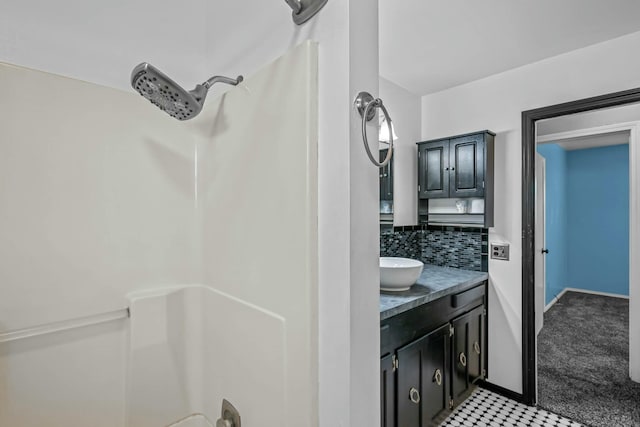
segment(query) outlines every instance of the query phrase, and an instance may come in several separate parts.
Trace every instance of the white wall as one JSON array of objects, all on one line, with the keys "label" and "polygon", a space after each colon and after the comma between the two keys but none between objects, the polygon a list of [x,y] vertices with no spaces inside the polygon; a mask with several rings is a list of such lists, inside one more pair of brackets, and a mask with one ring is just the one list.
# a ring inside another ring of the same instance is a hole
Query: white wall
[{"label": "white wall", "polygon": [[380,77],[380,95],[393,121],[398,138],[394,143],[394,202],[394,226],[417,225],[417,149],[416,142],[421,141],[421,97],[412,93],[388,80]]},{"label": "white wall", "polygon": [[[61,0],[54,5],[43,0],[26,3],[16,0],[7,0],[0,5],[0,60],[128,90],[129,71],[138,62],[145,60],[153,63],[183,85],[190,86],[214,74],[251,74],[255,69],[308,38],[319,41],[319,141],[318,156],[319,304],[317,308],[320,345],[318,356],[320,425],[364,426],[373,424],[371,417],[377,418],[378,387],[371,386],[377,374],[378,330],[377,309],[377,250],[377,175],[364,163],[361,142],[355,132],[352,101],[359,89],[377,92],[377,43],[377,4],[362,0],[330,1],[316,18],[300,28],[292,23],[289,9],[284,3],[253,0],[246,2],[208,2],[197,0],[162,5],[148,0],[84,5],[72,0]],[[358,206],[375,208],[375,226],[368,213],[364,222],[350,211]],[[360,64],[349,59],[353,56],[367,59]],[[356,291],[352,294],[352,282],[357,277]],[[226,89],[219,85],[212,90],[218,93]],[[359,147],[352,158],[353,143]],[[350,372],[359,372],[353,380]]]},{"label": "white wall", "polygon": [[537,136],[544,136],[557,133],[581,130],[601,126],[617,124],[637,121],[640,116],[640,105],[636,104],[632,104],[613,108],[591,111],[553,118],[539,121],[536,128]]},{"label": "white wall", "polygon": [[516,392],[522,392],[521,363],[522,342],[521,337],[521,255],[521,111],[640,86],[640,58],[633,54],[640,46],[640,32],[623,37],[575,51],[444,91],[422,97],[422,138],[427,139],[485,129],[496,131],[495,227],[490,230],[490,241],[503,240],[511,244],[511,259],[507,262],[490,260],[489,268],[491,281],[489,300],[489,381]]}]

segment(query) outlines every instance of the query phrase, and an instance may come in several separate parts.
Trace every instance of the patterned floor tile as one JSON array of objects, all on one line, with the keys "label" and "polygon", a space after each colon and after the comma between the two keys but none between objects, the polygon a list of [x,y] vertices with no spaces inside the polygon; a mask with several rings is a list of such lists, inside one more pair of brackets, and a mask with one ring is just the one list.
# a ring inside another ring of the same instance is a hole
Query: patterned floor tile
[{"label": "patterned floor tile", "polygon": [[479,388],[442,423],[440,427],[545,427],[550,426],[563,427],[584,427],[583,425],[544,410],[522,404],[490,391]]}]

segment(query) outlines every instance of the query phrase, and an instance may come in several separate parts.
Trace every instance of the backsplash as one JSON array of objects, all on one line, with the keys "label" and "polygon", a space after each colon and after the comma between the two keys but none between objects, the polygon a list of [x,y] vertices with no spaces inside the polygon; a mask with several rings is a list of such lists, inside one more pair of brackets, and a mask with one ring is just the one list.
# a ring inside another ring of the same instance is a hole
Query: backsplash
[{"label": "backsplash", "polygon": [[394,256],[418,259],[428,264],[458,268],[475,271],[488,272],[488,230],[483,228],[469,228],[446,226],[436,226],[421,225],[413,226],[395,227],[391,230],[380,231],[380,256]]}]

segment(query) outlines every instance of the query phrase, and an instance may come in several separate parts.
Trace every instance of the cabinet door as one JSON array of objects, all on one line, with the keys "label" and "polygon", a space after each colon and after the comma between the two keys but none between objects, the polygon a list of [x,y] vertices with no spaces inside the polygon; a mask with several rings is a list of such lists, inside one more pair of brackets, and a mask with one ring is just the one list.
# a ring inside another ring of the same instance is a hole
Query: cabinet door
[{"label": "cabinet door", "polygon": [[484,133],[450,139],[449,150],[449,166],[450,168],[449,197],[453,198],[460,197],[484,197]]},{"label": "cabinet door", "polygon": [[[380,188],[380,200],[384,200],[393,201],[393,157],[386,166],[379,168]],[[382,162],[386,157],[388,149],[384,149],[379,151],[379,161]]]},{"label": "cabinet door", "polygon": [[462,402],[472,391],[474,382],[483,377],[485,347],[484,306],[480,306],[466,314],[455,319],[452,323],[454,328],[453,347],[453,363],[452,390],[453,399],[456,406]]},{"label": "cabinet door", "polygon": [[418,166],[419,178],[419,198],[449,198],[449,140],[442,140],[418,145],[419,155],[419,162]]},{"label": "cabinet door", "polygon": [[380,386],[380,392],[381,400],[380,404],[381,412],[381,427],[395,427],[395,382],[393,366],[393,355],[388,355],[381,359]]},{"label": "cabinet door", "polygon": [[448,324],[397,350],[398,361],[397,380],[397,419],[399,427],[425,427],[438,426],[449,413],[449,401],[450,395],[448,375],[450,356],[450,330]]}]

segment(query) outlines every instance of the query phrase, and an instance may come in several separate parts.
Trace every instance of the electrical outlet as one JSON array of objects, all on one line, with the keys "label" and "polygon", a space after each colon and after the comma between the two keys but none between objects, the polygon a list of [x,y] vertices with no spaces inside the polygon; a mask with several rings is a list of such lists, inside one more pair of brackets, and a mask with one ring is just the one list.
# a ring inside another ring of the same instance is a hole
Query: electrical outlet
[{"label": "electrical outlet", "polygon": [[509,244],[503,243],[491,243],[491,258],[499,260],[509,260]]}]

